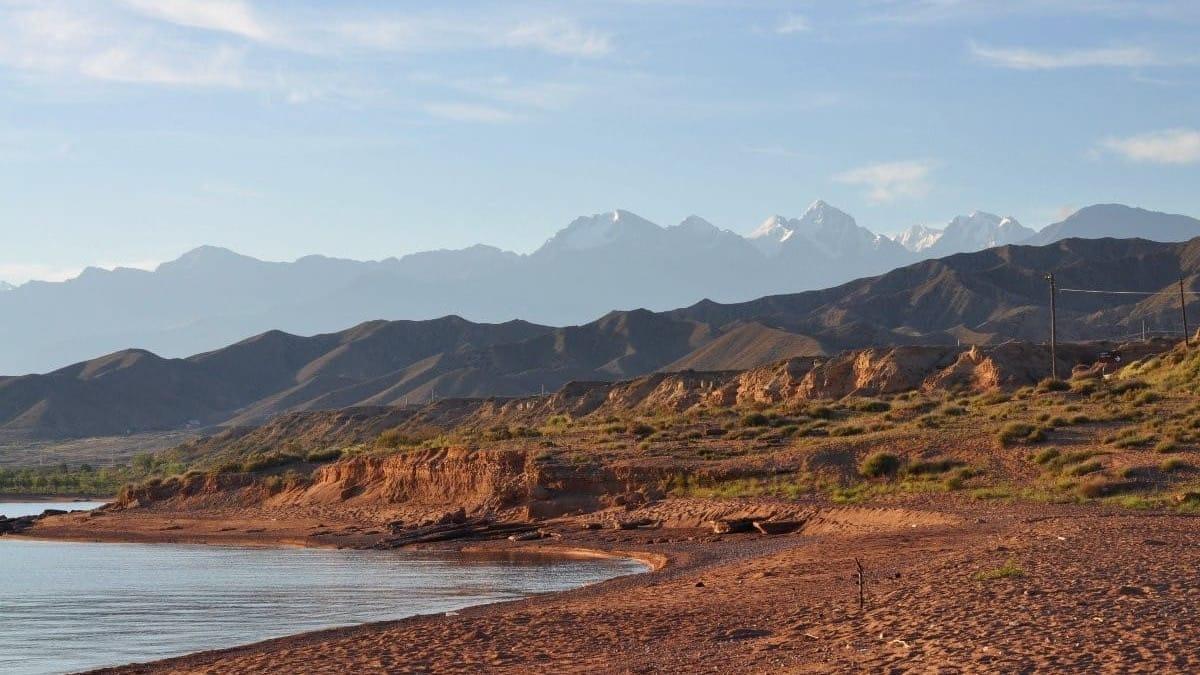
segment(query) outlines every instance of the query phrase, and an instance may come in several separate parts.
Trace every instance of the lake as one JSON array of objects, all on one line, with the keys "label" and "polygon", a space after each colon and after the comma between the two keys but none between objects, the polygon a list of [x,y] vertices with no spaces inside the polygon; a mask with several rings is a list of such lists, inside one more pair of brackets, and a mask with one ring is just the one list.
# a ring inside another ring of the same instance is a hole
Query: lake
[{"label": "lake", "polygon": [[[515,599],[537,593],[564,590],[647,569],[641,562],[612,559],[548,560],[484,558],[450,553],[252,548],[162,544],[118,544],[33,541],[0,536],[0,674],[17,675],[56,673],[155,659],[235,645],[316,629],[449,611],[483,603]],[[78,503],[38,503],[35,512],[48,508],[82,508]],[[0,503],[0,514],[19,515],[18,507]]]}]

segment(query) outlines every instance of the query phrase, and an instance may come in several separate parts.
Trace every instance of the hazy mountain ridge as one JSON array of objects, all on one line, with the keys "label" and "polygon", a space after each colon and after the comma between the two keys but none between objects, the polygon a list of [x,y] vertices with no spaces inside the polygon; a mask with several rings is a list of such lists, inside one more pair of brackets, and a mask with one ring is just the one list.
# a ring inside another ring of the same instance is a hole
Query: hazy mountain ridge
[{"label": "hazy mountain ridge", "polygon": [[0,437],[75,437],[178,428],[193,425],[253,423],[284,411],[411,403],[442,397],[518,396],[553,390],[570,381],[625,379],[660,370],[749,368],[793,356],[814,356],[851,348],[911,344],[994,344],[1010,339],[1044,341],[1048,323],[1046,271],[1054,271],[1065,287],[1165,291],[1161,296],[1063,294],[1059,299],[1059,329],[1062,340],[1109,339],[1137,331],[1143,319],[1156,330],[1180,330],[1175,286],[1182,275],[1187,288],[1200,288],[1200,238],[1179,244],[1136,239],[1071,239],[1040,247],[1012,245],[924,261],[832,288],[727,304],[706,300],[671,312],[615,311],[584,325],[556,328],[519,321],[480,325],[452,315],[431,321],[371,321],[343,331],[302,337],[275,330],[187,359],[164,359],[144,350],[128,349],[41,375],[0,378]]},{"label": "hazy mountain ridge", "polygon": [[[953,220],[944,230],[925,228],[921,242],[877,235],[828,203],[816,201],[798,219],[774,215],[748,237],[716,227],[696,215],[667,228],[621,210],[576,219],[532,254],[517,254],[481,244],[461,250],[437,250],[366,262],[310,255],[293,262],[266,262],[212,246],[200,247],[153,270],[91,268],[65,283],[30,282],[0,295],[0,373],[44,372],[101,353],[136,347],[173,358],[212,349],[249,335],[275,330],[306,335],[331,332],[373,319],[430,319],[452,314],[491,324],[519,318],[550,326],[583,323],[614,308],[644,307],[660,311],[691,304],[702,298],[731,302],[822,287],[877,274],[926,258],[1006,243],[1031,232],[1014,221],[979,212]],[[1089,207],[1033,236],[1035,240],[1054,239],[1061,231],[1077,237],[1112,233],[1176,241],[1200,234],[1200,220],[1114,205]]]}]

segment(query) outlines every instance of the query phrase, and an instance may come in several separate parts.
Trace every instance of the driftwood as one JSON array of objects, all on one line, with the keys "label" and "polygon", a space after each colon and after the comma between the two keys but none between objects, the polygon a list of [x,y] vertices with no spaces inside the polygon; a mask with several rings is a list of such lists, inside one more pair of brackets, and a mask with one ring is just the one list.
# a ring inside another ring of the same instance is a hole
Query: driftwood
[{"label": "driftwood", "polygon": [[413,544],[439,542],[467,538],[501,538],[510,535],[533,531],[537,529],[536,524],[521,522],[497,523],[485,518],[479,518],[460,523],[452,523],[438,524],[417,528],[379,542],[375,547],[383,549],[400,547]]},{"label": "driftwood", "polygon": [[789,534],[797,531],[805,525],[806,520],[790,521],[754,520],[753,527],[763,534],[772,535]]}]

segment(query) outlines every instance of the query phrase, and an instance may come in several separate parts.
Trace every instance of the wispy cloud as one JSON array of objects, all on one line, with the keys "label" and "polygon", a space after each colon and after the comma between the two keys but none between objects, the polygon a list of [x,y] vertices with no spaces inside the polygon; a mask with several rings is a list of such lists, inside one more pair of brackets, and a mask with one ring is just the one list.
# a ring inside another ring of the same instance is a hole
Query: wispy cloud
[{"label": "wispy cloud", "polygon": [[181,26],[227,33],[257,41],[269,40],[271,33],[256,16],[254,10],[247,4],[238,0],[118,0],[121,4],[143,15]]},{"label": "wispy cloud", "polygon": [[873,203],[886,203],[901,198],[919,198],[927,194],[930,188],[928,179],[934,165],[929,160],[910,160],[904,161],[877,163],[855,168],[834,176],[835,181],[847,184],[867,187],[866,197]]},{"label": "wispy cloud", "polygon": [[340,7],[285,14],[280,5],[256,5],[246,0],[98,0],[86,3],[69,0],[0,0],[0,66],[53,84],[67,78],[138,84],[246,89],[276,93],[293,102],[311,101],[325,91],[351,91],[367,87],[331,82],[331,74],[344,71],[340,57],[357,52],[424,52],[498,50],[529,50],[557,57],[594,59],[612,51],[612,36],[567,16],[530,16],[513,9],[484,16],[447,8],[417,14],[393,8],[368,12]]},{"label": "wispy cloud", "polygon": [[317,30],[313,35],[314,39],[334,40],[330,46],[336,49],[358,49],[401,52],[468,50],[510,48],[535,50],[554,55],[592,58],[606,55],[612,50],[612,37],[608,34],[582,25],[575,19],[563,17],[516,20],[501,17],[485,18],[446,14],[442,15],[387,15],[352,18],[333,22],[328,28],[328,34],[321,39]]},{"label": "wispy cloud", "polygon": [[1103,140],[1099,145],[1101,149],[1118,155],[1135,162],[1182,165],[1200,163],[1200,130],[1177,128],[1140,134],[1123,138],[1111,137]]},{"label": "wispy cloud", "polygon": [[250,80],[241,51],[226,45],[181,41],[150,31],[134,31],[107,13],[73,9],[70,5],[49,1],[36,4],[16,4],[0,8],[0,64],[25,73],[46,76],[68,76],[113,82],[192,86],[245,87]]},{"label": "wispy cloud", "polygon": [[807,18],[801,15],[790,14],[783,17],[773,30],[778,34],[785,35],[807,32],[811,30],[811,25]]},{"label": "wispy cloud", "polygon": [[511,122],[517,120],[519,116],[509,111],[494,106],[466,103],[447,102],[445,103],[432,103],[425,106],[425,111],[432,116],[442,119],[459,122],[486,123],[491,124]]},{"label": "wispy cloud", "polygon": [[992,0],[877,0],[867,3],[866,19],[870,21],[910,24],[927,24],[963,20],[980,21],[1002,16],[1100,16],[1117,19],[1146,18],[1165,20],[1200,20],[1200,7],[1190,0],[1146,0],[1139,2],[1124,0],[1006,0],[999,2]]},{"label": "wispy cloud", "polygon": [[996,47],[969,42],[971,55],[978,60],[993,66],[1021,70],[1044,70],[1070,68],[1101,67],[1132,68],[1160,65],[1165,62],[1151,50],[1143,47],[1122,47],[1064,50],[1040,50],[1022,47]]},{"label": "wispy cloud", "polygon": [[611,40],[608,35],[582,27],[573,20],[559,18],[523,22],[504,32],[498,42],[503,45],[538,49],[553,54],[583,57],[594,57],[606,55],[611,50]]}]

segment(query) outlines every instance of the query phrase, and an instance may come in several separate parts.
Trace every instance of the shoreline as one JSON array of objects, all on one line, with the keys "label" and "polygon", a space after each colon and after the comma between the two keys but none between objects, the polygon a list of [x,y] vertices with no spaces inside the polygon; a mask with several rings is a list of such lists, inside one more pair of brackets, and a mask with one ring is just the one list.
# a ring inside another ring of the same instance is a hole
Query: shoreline
[{"label": "shoreline", "polygon": [[83,494],[61,495],[52,495],[25,493],[0,493],[0,502],[41,503],[63,503],[86,502],[101,502],[108,503],[116,500],[115,496],[106,497]]},{"label": "shoreline", "polygon": [[[1091,671],[1116,664],[1171,670],[1200,670],[1200,647],[1188,640],[1200,614],[1192,589],[1177,569],[1200,565],[1200,550],[1193,545],[1195,518],[1163,512],[1140,513],[1069,504],[929,500],[854,508],[832,507],[803,532],[770,536],[748,533],[718,535],[696,529],[586,529],[564,520],[543,524],[563,537],[535,542],[488,541],[450,542],[411,547],[496,555],[609,556],[638,559],[653,569],[573,589],[434,614],[313,631],[143,663],[107,667],[91,672],[108,674],[222,672],[596,672],[850,672],[955,668],[965,671]],[[123,532],[142,530],[143,541],[209,543],[231,535],[192,513],[125,513],[85,519],[81,514],[52,517],[25,539],[62,539],[72,521],[98,531],[75,540],[115,540]],[[260,545],[277,544],[311,526],[310,521],[270,523],[244,515],[235,525],[255,529]],[[865,593],[854,582],[857,561],[866,569]],[[228,512],[208,514],[227,523]],[[181,529],[158,530],[168,522]]]},{"label": "shoreline", "polygon": [[[554,540],[515,542],[499,539],[406,546],[393,550],[454,552],[482,558],[516,558],[553,561],[596,559],[600,558],[632,561],[644,565],[645,569],[569,589],[535,593],[522,598],[472,605],[447,613],[417,614],[400,618],[310,630],[254,642],[198,651],[154,661],[106,666],[84,672],[91,673],[139,673],[168,669],[202,660],[220,659],[285,645],[314,644],[364,631],[384,630],[412,623],[476,612],[488,608],[546,600],[587,589],[600,587],[615,581],[652,574],[678,565],[679,557],[663,553],[558,543]],[[154,532],[92,530],[86,533],[76,526],[39,532],[8,535],[15,539],[26,541],[113,544],[224,546],[244,548],[295,548],[373,550],[371,542],[348,546],[316,541],[309,537],[301,539],[290,536],[271,536],[265,532],[235,535],[231,533],[206,533],[202,536],[177,530]],[[91,520],[83,512],[51,517]]]}]

